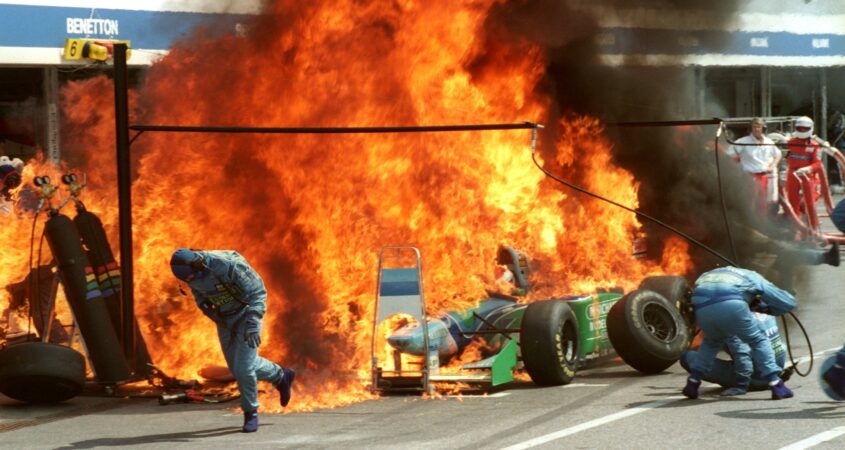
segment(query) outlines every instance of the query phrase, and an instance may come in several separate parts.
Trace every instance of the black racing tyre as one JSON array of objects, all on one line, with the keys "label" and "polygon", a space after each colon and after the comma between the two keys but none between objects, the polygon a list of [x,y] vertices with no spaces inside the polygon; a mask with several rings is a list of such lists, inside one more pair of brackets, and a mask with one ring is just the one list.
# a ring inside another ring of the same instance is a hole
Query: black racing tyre
[{"label": "black racing tyre", "polygon": [[47,403],[60,402],[74,397],[82,392],[85,382],[85,359],[80,353],[68,347],[43,342],[27,342],[10,346],[0,351],[0,392],[13,399],[31,403]]},{"label": "black racing tyre", "polygon": [[692,291],[685,277],[665,275],[663,276],[654,276],[645,278],[640,284],[639,288],[653,291],[660,294],[676,306],[688,327],[692,330],[695,326],[694,319],[694,314],[691,299]]},{"label": "black racing tyre", "polygon": [[689,341],[689,329],[678,311],[671,302],[661,295],[651,290],[639,289],[629,293],[612,306],[607,317],[607,326],[608,336],[616,352],[628,365],[641,372],[648,374],[659,373],[674,364],[688,347]]},{"label": "black racing tyre", "polygon": [[520,342],[522,359],[527,372],[534,383],[546,386],[563,385],[571,382],[577,369],[579,350],[577,321],[573,312],[565,301],[555,300],[546,300],[528,304],[521,323]]}]

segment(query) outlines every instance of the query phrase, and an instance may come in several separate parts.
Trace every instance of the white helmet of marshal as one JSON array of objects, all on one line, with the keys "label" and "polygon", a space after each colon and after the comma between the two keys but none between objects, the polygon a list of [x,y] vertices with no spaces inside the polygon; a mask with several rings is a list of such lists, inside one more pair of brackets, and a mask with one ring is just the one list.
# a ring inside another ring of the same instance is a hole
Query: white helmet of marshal
[{"label": "white helmet of marshal", "polygon": [[802,116],[796,120],[794,125],[795,129],[794,136],[803,139],[810,138],[808,137],[812,136],[814,123],[812,119],[806,116]]}]

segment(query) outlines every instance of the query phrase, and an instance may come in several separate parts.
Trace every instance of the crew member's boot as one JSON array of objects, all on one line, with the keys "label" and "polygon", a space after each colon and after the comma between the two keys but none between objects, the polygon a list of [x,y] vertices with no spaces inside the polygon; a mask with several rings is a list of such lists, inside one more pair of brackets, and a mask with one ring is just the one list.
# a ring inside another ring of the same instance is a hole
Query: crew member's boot
[{"label": "crew member's boot", "polygon": [[701,380],[695,380],[691,377],[687,379],[686,385],[682,391],[683,395],[690,399],[694,399],[698,398],[699,392],[699,388],[701,384]]},{"label": "crew member's boot", "polygon": [[291,399],[291,389],[296,375],[294,370],[289,368],[282,368],[282,375],[281,379],[275,386],[280,393],[280,403],[282,407],[286,407]]},{"label": "crew member's boot", "polygon": [[244,412],[244,423],[242,431],[246,433],[251,432],[256,432],[258,428],[259,424],[258,413],[259,412],[255,411],[250,412]]},{"label": "crew member's boot", "polygon": [[840,266],[840,246],[838,242],[834,242],[831,247],[824,255],[824,262],[829,265],[836,267]]},{"label": "crew member's boot", "polygon": [[778,379],[776,383],[769,386],[772,392],[772,400],[777,400],[789,398],[793,397],[794,393],[788,388],[782,380]]},{"label": "crew member's boot", "polygon": [[833,391],[841,397],[845,398],[845,368],[841,367],[837,365],[833,365],[823,373],[822,378],[830,387]]}]

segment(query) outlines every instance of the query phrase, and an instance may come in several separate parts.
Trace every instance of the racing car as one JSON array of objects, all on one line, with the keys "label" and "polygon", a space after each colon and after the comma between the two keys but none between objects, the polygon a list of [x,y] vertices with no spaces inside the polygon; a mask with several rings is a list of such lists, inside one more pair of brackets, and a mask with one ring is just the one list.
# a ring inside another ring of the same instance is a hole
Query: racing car
[{"label": "racing car", "polygon": [[[373,337],[372,390],[381,392],[414,390],[431,391],[433,382],[479,382],[496,386],[514,381],[514,372],[524,370],[535,384],[547,386],[569,384],[578,370],[618,355],[631,367],[645,374],[660,373],[675,363],[689,346],[694,328],[690,301],[691,291],[685,278],[678,276],[658,276],[645,278],[636,290],[624,294],[614,290],[522,303],[519,298],[530,291],[528,258],[516,249],[502,246],[497,253],[497,263],[506,267],[513,276],[513,290],[509,293],[490,293],[473,308],[463,311],[450,311],[437,318],[426,318],[419,261],[419,251],[411,247],[385,247],[379,257],[379,277]],[[389,317],[399,313],[410,315],[416,320],[393,331],[386,339],[393,352],[393,367],[389,368],[377,355],[376,338],[378,327]],[[475,341],[482,341],[483,359],[461,365],[460,370],[485,373],[468,375],[440,373],[439,365],[459,355]],[[388,267],[385,263],[386,251],[416,251],[416,267]],[[403,363],[402,355],[415,356],[420,363]]]}]

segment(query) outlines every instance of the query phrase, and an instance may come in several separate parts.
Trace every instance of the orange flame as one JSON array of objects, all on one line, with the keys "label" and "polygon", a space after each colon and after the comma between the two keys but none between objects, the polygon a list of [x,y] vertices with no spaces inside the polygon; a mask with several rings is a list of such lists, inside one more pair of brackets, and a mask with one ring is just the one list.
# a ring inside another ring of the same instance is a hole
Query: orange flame
[{"label": "orange flame", "polygon": [[[202,366],[224,364],[213,326],[178,290],[167,263],[174,248],[238,249],[261,274],[270,292],[261,354],[299,371],[289,412],[341,405],[366,399],[378,250],[386,245],[412,245],[422,250],[425,293],[430,312],[474,306],[491,283],[497,248],[504,244],[524,250],[532,259],[534,289],[529,300],[611,286],[634,287],[644,275],[684,271],[690,262],[677,258],[685,249],[666,246],[673,257],[658,264],[631,258],[631,239],[641,226],[632,214],[553,184],[532,163],[528,131],[360,135],[250,135],[146,133],[132,146],[135,309],[153,360],[171,375],[193,379]],[[630,174],[614,165],[599,121],[586,117],[552,119],[552,100],[540,90],[546,64],[541,48],[525,42],[506,42],[485,31],[485,19],[495,0],[409,2],[314,1],[306,4],[279,0],[254,22],[249,36],[215,35],[207,29],[175,46],[168,56],[151,68],[141,89],[130,97],[132,123],[187,125],[293,126],[359,126],[506,123],[530,120],[546,124],[538,159],[556,173],[623,204],[637,206],[637,184]],[[110,81],[102,77],[69,84],[63,89],[64,149],[70,163],[90,177],[85,202],[106,224],[113,249],[117,251],[113,97]],[[23,278],[28,245],[17,241],[1,260],[21,269],[0,273],[0,283]],[[26,220],[4,219],[3,237],[28,235]],[[262,410],[279,410],[276,396],[262,396]]]},{"label": "orange flame", "polygon": [[688,242],[677,236],[670,235],[665,242],[662,257],[661,265],[667,273],[684,273],[688,268],[692,267],[692,262],[688,252],[689,246]]}]

